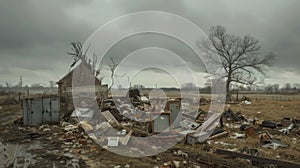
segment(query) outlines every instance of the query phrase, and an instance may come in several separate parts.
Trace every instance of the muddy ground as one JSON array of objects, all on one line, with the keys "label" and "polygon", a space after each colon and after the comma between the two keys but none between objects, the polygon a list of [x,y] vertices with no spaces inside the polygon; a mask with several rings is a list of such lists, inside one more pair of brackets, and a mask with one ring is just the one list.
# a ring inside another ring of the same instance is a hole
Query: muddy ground
[{"label": "muddy ground", "polygon": [[[282,148],[272,149],[262,148],[258,138],[234,139],[229,137],[237,132],[242,133],[238,128],[226,128],[229,132],[228,136],[211,140],[207,143],[191,145],[185,144],[184,140],[179,143],[175,146],[167,151],[154,156],[139,158],[133,158],[122,156],[112,153],[93,142],[80,128],[72,130],[72,135],[65,135],[69,132],[64,129],[67,123],[62,123],[55,125],[36,127],[24,127],[20,119],[22,115],[21,110],[21,105],[17,104],[2,104],[0,107],[0,158],[1,162],[0,167],[19,167],[25,166],[32,167],[108,167],[173,167],[178,166],[195,168],[198,167],[270,167],[270,165],[259,165],[253,166],[250,161],[243,159],[215,154],[216,149],[240,149],[244,147],[255,148],[259,150],[260,156],[300,163],[300,152],[299,137],[294,131],[287,135],[283,135],[276,129],[272,129],[266,128],[273,136],[288,144],[288,148]],[[235,111],[239,111],[246,116],[278,121],[284,117],[288,117],[300,119],[299,109],[300,105],[300,100],[281,101],[263,100],[253,101],[251,105],[233,104],[229,106]],[[208,109],[210,105],[200,106],[204,110]],[[177,153],[184,153],[184,155]]]}]

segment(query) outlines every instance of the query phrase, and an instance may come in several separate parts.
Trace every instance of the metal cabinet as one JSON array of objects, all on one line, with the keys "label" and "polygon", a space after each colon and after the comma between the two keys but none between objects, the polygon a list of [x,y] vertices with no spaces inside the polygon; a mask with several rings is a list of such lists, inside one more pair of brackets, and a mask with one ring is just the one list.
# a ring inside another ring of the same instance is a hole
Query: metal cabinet
[{"label": "metal cabinet", "polygon": [[31,99],[24,99],[23,102],[23,121],[24,125],[31,126],[36,126],[44,124],[49,124],[59,122],[60,99],[58,98],[35,98]]},{"label": "metal cabinet", "polygon": [[155,133],[159,133],[169,130],[171,123],[170,113],[169,112],[165,112],[161,113],[157,112],[158,113],[151,113],[152,128],[152,132]]}]

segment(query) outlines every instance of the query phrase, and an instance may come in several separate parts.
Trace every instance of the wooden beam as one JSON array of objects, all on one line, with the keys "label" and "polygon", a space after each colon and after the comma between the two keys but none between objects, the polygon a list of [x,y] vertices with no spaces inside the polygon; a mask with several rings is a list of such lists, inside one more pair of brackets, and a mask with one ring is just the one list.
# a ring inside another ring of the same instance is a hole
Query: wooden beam
[{"label": "wooden beam", "polygon": [[247,159],[251,159],[249,160],[261,162],[268,164],[271,164],[284,167],[293,168],[298,168],[300,167],[300,163],[296,163],[285,161],[279,160],[263,157],[255,156],[241,153],[237,152],[230,151],[221,149],[218,149],[216,150],[217,154],[226,155],[228,155],[242,158]]}]

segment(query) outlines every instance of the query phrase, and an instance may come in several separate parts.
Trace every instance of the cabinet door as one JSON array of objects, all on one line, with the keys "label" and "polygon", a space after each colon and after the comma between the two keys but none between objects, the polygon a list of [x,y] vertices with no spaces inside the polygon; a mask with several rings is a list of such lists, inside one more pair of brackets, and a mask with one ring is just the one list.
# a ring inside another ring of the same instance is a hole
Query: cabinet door
[{"label": "cabinet door", "polygon": [[27,126],[28,124],[29,126],[31,122],[32,124],[31,111],[32,111],[31,108],[31,100],[29,99],[24,99],[23,102],[23,124]]},{"label": "cabinet door", "polygon": [[29,119],[29,125],[33,125],[36,126],[42,124],[42,99],[32,99],[31,102],[31,111],[29,116],[27,117],[31,118],[31,122]]},{"label": "cabinet door", "polygon": [[44,98],[43,101],[43,108],[42,112],[43,116],[43,124],[47,124],[51,122],[51,103],[49,98]]},{"label": "cabinet door", "polygon": [[51,103],[51,122],[59,122],[59,118],[60,104],[60,99],[58,98],[51,98],[50,105]]}]

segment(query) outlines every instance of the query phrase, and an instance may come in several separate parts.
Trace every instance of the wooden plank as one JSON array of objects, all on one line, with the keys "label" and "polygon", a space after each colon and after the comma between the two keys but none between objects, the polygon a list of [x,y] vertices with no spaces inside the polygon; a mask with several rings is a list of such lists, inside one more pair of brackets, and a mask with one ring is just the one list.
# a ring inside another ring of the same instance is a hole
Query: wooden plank
[{"label": "wooden plank", "polygon": [[105,112],[101,112],[101,113],[109,123],[111,121],[114,123],[118,125],[119,125],[121,124],[117,121],[119,120],[115,120],[117,119],[109,112],[111,111],[103,111]]},{"label": "wooden plank", "polygon": [[242,158],[247,159],[249,159],[253,161],[263,162],[263,163],[276,165],[291,168],[298,168],[300,167],[300,163],[296,163],[285,161],[279,160],[263,157],[255,156],[241,153],[225,150],[221,149],[217,149],[216,151],[218,155],[219,154],[228,155]]},{"label": "wooden plank", "polygon": [[210,140],[223,137],[227,136],[229,133],[226,131],[223,132],[215,135],[214,135],[208,138],[208,140]]},{"label": "wooden plank", "polygon": [[128,134],[121,140],[121,142],[123,145],[127,145],[131,136],[133,132],[131,129]]}]

